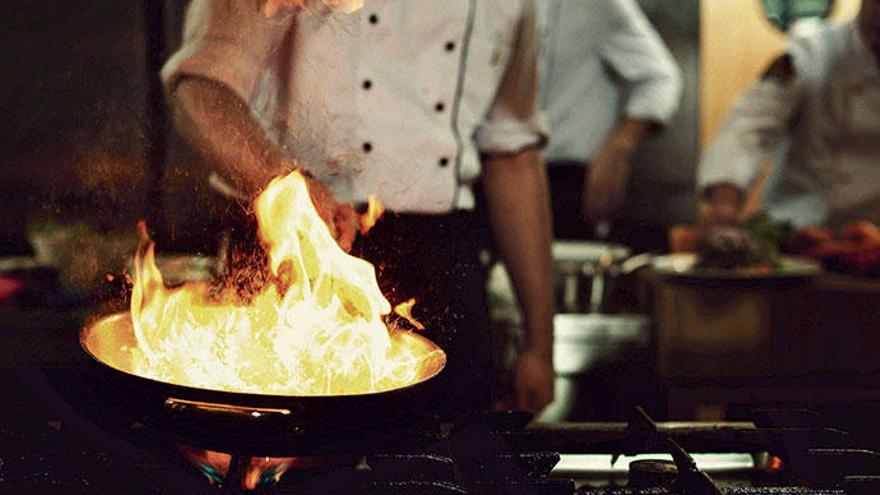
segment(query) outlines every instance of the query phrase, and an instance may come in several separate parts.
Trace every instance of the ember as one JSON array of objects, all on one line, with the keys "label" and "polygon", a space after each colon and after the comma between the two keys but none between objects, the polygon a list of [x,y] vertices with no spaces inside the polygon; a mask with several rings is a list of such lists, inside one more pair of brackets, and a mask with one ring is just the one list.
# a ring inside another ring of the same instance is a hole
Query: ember
[{"label": "ember", "polygon": [[[311,201],[305,178],[297,171],[274,180],[255,202],[260,237],[269,257],[270,282],[245,302],[232,288],[215,295],[209,283],[193,282],[177,288],[167,288],[155,263],[154,244],[146,238],[138,250],[130,322],[137,344],[127,348],[133,373],[173,384],[233,392],[299,396],[364,394],[400,388],[432,376],[446,359],[443,351],[425,339],[384,323],[392,307],[379,290],[373,265],[348,254],[339,247]],[[130,325],[128,319],[116,317],[98,323],[122,327]]]}]

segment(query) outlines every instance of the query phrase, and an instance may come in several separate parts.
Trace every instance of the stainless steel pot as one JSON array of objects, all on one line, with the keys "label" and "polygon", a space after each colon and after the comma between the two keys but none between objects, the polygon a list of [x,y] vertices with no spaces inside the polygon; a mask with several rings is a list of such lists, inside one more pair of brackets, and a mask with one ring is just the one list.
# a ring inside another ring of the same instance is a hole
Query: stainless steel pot
[{"label": "stainless steel pot", "polygon": [[577,403],[587,385],[582,378],[603,366],[618,364],[625,366],[628,359],[634,352],[643,351],[649,346],[649,319],[646,315],[626,314],[614,315],[592,314],[557,314],[554,319],[554,366],[556,374],[555,387],[555,399],[542,413],[538,419],[544,422],[574,420],[573,412],[577,407]]},{"label": "stainless steel pot", "polygon": [[623,268],[631,253],[630,249],[625,246],[601,242],[583,241],[556,241],[553,246],[553,254],[556,276],[555,289],[557,308],[560,312],[573,313],[604,313],[625,311],[629,309],[621,299],[624,289],[618,280],[627,273]]}]

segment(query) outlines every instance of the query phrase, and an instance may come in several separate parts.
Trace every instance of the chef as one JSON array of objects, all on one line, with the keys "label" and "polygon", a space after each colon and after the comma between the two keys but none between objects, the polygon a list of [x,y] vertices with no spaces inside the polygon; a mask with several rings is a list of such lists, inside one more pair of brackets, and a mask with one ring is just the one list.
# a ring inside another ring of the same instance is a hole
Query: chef
[{"label": "chef", "polygon": [[487,406],[489,350],[483,267],[478,258],[483,228],[474,211],[483,193],[495,239],[512,274],[527,323],[526,343],[514,371],[519,408],[538,411],[552,399],[552,296],[549,205],[541,148],[545,140],[545,125],[537,108],[537,47],[534,6],[531,0],[421,0],[417,2],[371,0],[351,15],[331,9],[352,2],[308,0],[303,8],[289,7],[290,1],[193,0],[187,12],[182,45],[161,72],[179,132],[208,158],[213,168],[210,180],[216,189],[232,197],[251,198],[274,177],[301,165],[313,178],[313,198],[344,246],[354,237],[351,206],[377,195],[390,212],[353,250],[376,264],[381,287],[393,304],[415,297],[415,317],[426,323],[428,334],[448,352],[446,411]]},{"label": "chef", "polygon": [[740,98],[714,142],[704,155],[698,174],[698,184],[704,200],[701,210],[702,221],[709,224],[734,222],[738,219],[743,198],[765,160],[772,156],[773,162],[764,202],[771,216],[801,225],[815,224],[836,228],[856,219],[880,220],[880,68],[880,0],[863,0],[857,20],[823,28],[814,34],[792,39],[786,53],[774,61],[763,77]]},{"label": "chef", "polygon": [[[634,0],[540,0],[539,20],[544,39],[544,83],[542,87],[542,102],[549,119],[552,134],[545,156],[549,166],[556,233],[558,237],[573,238],[584,237],[586,229],[583,220],[590,222],[609,218],[618,211],[625,197],[632,155],[649,135],[667,123],[678,109],[682,88],[681,75],[673,57]],[[582,217],[570,212],[582,212]]]}]

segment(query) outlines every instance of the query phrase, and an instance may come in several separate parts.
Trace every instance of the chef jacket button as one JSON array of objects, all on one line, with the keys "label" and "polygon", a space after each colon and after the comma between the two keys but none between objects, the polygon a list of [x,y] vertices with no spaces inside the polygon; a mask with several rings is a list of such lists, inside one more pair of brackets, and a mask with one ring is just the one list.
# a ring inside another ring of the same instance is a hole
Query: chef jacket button
[{"label": "chef jacket button", "polygon": [[447,52],[451,52],[454,51],[455,47],[455,42],[453,41],[448,41],[445,45],[445,49]]},{"label": "chef jacket button", "polygon": [[445,167],[448,166],[449,162],[449,160],[447,157],[443,157],[439,159],[438,163],[441,167]]},{"label": "chef jacket button", "polygon": [[367,153],[371,152],[373,148],[371,143],[369,142],[364,142],[362,146],[363,151]]},{"label": "chef jacket button", "polygon": [[363,81],[362,85],[363,89],[368,90],[372,87],[372,83],[371,80],[367,79]]},{"label": "chef jacket button", "polygon": [[440,113],[444,111],[445,107],[445,104],[442,102],[438,102],[437,104],[436,102],[435,108],[436,112]]},{"label": "chef jacket button", "polygon": [[368,21],[372,24],[377,24],[379,20],[377,15],[375,14],[370,14],[368,18]]}]

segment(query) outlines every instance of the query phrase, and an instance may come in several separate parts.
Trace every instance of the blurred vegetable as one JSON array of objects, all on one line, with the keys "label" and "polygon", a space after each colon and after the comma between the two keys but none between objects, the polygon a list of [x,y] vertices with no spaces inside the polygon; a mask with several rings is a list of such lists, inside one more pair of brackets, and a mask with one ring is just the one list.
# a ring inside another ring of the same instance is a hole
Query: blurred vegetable
[{"label": "blurred vegetable", "polygon": [[747,268],[758,264],[761,260],[757,256],[757,249],[749,233],[743,228],[732,226],[716,226],[705,232],[698,252],[699,258],[698,266],[702,268],[729,269]]},{"label": "blurred vegetable", "polygon": [[868,221],[858,221],[844,227],[839,238],[835,238],[832,233],[824,229],[813,227],[805,227],[798,230],[786,247],[793,253],[813,258],[821,261],[826,268],[830,270],[859,276],[880,277],[880,228]]},{"label": "blurred vegetable", "polygon": [[761,262],[769,264],[772,268],[779,269],[782,263],[782,247],[795,232],[795,226],[791,223],[773,219],[765,210],[753,216],[745,223],[744,227],[751,239],[755,257]]},{"label": "blurred vegetable", "polygon": [[668,235],[668,240],[670,252],[675,253],[693,253],[699,250],[701,241],[699,230],[695,227],[688,225],[676,225],[669,230]]}]

